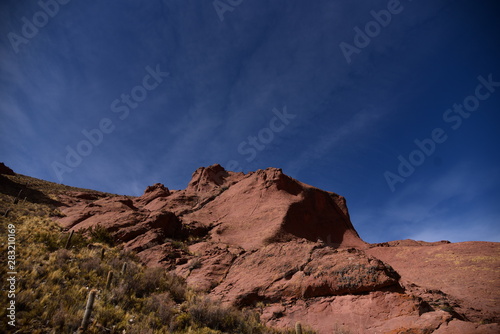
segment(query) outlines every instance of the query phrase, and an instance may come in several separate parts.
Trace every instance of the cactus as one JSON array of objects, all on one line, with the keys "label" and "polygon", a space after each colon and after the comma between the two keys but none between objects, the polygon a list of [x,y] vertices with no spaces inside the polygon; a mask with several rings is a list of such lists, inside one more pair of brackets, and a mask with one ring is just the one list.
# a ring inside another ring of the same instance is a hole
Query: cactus
[{"label": "cactus", "polygon": [[74,230],[72,230],[69,235],[67,241],[65,245],[65,249],[69,249],[71,244],[71,240],[73,236],[74,232]]},{"label": "cactus", "polygon": [[18,204],[20,196],[21,196],[23,190],[21,189],[18,194],[14,200],[13,204],[14,202],[14,204]]},{"label": "cactus", "polygon": [[83,333],[87,330],[90,320],[90,318],[95,298],[96,294],[96,290],[91,290],[88,296],[88,298],[86,306],[84,315],[80,329],[80,332]]},{"label": "cactus", "polygon": [[297,322],[295,325],[295,330],[296,334],[302,334],[302,327],[300,322]]},{"label": "cactus", "polygon": [[125,275],[126,273],[127,265],[126,261],[125,263],[123,263],[121,271],[121,275]]},{"label": "cactus", "polygon": [[106,285],[106,289],[109,289],[111,286],[113,278],[113,271],[109,271],[108,273]]}]

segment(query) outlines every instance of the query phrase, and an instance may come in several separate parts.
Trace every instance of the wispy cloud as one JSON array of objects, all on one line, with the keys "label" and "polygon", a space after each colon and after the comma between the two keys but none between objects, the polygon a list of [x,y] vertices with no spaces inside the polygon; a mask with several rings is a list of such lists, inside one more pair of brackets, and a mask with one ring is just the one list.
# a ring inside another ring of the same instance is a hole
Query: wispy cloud
[{"label": "wispy cloud", "polygon": [[299,174],[301,170],[322,157],[326,155],[335,154],[335,149],[339,146],[348,146],[353,141],[363,141],[363,136],[372,131],[377,122],[384,115],[384,111],[374,110],[363,110],[354,115],[351,119],[340,126],[332,129],[330,133],[324,134],[318,137],[315,142],[308,147],[286,166],[286,170],[293,175]]},{"label": "wispy cloud", "polygon": [[[171,188],[184,188],[193,170],[199,166],[238,160],[245,170],[275,166],[304,181],[346,195],[353,219],[365,238],[379,239],[411,237],[419,231],[444,231],[460,223],[462,217],[478,217],[480,225],[490,228],[500,213],[494,209],[493,200],[500,198],[498,190],[496,147],[498,114],[482,110],[495,110],[498,99],[492,98],[485,102],[485,108],[471,116],[461,133],[439,147],[432,159],[441,155],[445,163],[438,170],[429,160],[394,194],[390,194],[382,175],[384,170],[392,168],[399,154],[411,151],[414,137],[421,138],[442,122],[439,118],[445,108],[471,90],[469,78],[485,73],[499,73],[497,50],[490,45],[498,22],[485,4],[439,0],[432,2],[401,1],[405,9],[376,36],[350,66],[338,46],[341,41],[353,42],[355,26],[362,26],[372,19],[369,11],[385,9],[388,1],[351,2],[322,0],[309,3],[297,1],[245,2],[220,22],[211,2],[169,1],[71,2],[16,56],[4,32],[20,29],[21,19],[39,9],[37,3],[5,0],[0,11],[0,156],[17,171],[57,182],[56,177],[50,166],[52,161],[64,158],[67,145],[73,146],[83,139],[81,130],[95,128],[104,116],[116,120],[116,129],[89,155],[79,168],[66,176],[64,183],[121,193],[140,194],[147,184],[161,181]],[[132,89],[144,75],[145,66],[159,64],[172,75],[122,122],[110,109],[110,103]],[[268,125],[274,108],[286,106],[297,118],[249,163],[237,152],[238,144]],[[480,160],[478,151],[489,155]]]},{"label": "wispy cloud", "polygon": [[[462,162],[445,171],[437,176],[414,181],[382,207],[372,207],[362,209],[354,214],[354,218],[360,226],[365,226],[369,234],[365,236],[371,242],[379,241],[395,238],[404,239],[408,238],[427,241],[448,240],[455,242],[477,240],[500,241],[500,229],[498,223],[500,212],[493,204],[491,196],[498,196],[494,193],[500,184],[500,180],[495,170],[490,169],[468,162]],[[369,226],[377,222],[373,230]]]},{"label": "wispy cloud", "polygon": [[500,242],[500,229],[498,226],[498,216],[488,217],[474,215],[462,216],[461,217],[445,220],[430,221],[422,228],[413,233],[409,233],[407,238],[415,240],[420,240],[430,242],[445,240],[453,242],[476,241],[481,241]]}]

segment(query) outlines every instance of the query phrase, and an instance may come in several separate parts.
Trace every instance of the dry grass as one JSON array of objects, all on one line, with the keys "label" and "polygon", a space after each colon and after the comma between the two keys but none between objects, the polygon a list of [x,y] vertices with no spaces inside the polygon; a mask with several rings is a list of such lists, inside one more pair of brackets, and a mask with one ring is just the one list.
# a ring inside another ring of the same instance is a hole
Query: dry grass
[{"label": "dry grass", "polygon": [[[91,240],[79,233],[74,233],[70,249],[63,249],[68,236],[50,217],[60,215],[56,195],[69,190],[88,191],[17,175],[8,177],[0,176],[0,235],[5,236],[7,224],[16,225],[17,288],[16,299],[16,333],[74,333],[81,323],[88,294],[92,288],[98,291],[87,333],[120,333],[124,330],[128,333],[193,333],[204,334],[227,333],[294,333],[290,331],[277,331],[264,326],[256,313],[229,308],[223,308],[188,288],[184,280],[160,268],[147,268],[141,265],[133,254],[126,252],[118,245],[113,245],[104,231],[94,230]],[[13,205],[18,192],[29,182],[29,186],[23,191],[32,197]],[[6,256],[1,256],[0,277],[6,277]],[[110,289],[105,289],[108,271],[113,271],[114,279]],[[0,332],[8,332],[8,325],[3,320],[0,324]],[[6,254],[6,243],[2,240],[0,247],[1,254]],[[0,316],[5,319],[7,310],[2,306]],[[121,275],[123,263],[127,263],[126,273]],[[11,210],[6,218],[2,215],[7,209]],[[105,255],[101,261],[101,252],[104,247]]]}]

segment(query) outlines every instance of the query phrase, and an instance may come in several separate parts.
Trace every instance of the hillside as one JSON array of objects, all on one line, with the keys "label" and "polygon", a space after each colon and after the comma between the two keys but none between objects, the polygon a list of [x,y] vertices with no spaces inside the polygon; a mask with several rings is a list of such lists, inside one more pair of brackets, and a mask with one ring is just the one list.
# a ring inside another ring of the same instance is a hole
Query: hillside
[{"label": "hillside", "polygon": [[[70,332],[80,325],[89,289],[98,289],[96,308],[89,332],[108,332],[125,329],[129,333],[147,333],[140,328],[146,324],[149,332],[206,333],[270,333],[293,328],[297,322],[320,333],[499,333],[500,244],[484,242],[454,243],[445,242],[429,243],[406,240],[371,245],[362,240],[352,224],[345,199],[340,195],[315,188],[288,177],[280,169],[270,168],[245,174],[226,171],[219,164],[196,170],[185,190],[171,190],[161,184],[149,186],[141,197],[121,196],[68,187],[11,173],[0,175],[0,213],[12,210],[2,220],[2,228],[11,223],[16,225],[16,242],[18,253],[17,329],[27,333]],[[110,288],[105,289],[108,271],[113,271],[117,282]],[[70,231],[74,233],[69,250],[63,247]],[[126,262],[126,274],[119,275]],[[104,248],[104,260],[99,259]]]},{"label": "hillside", "polygon": [[[60,209],[65,207],[58,199],[70,193],[78,197],[97,196],[101,198],[115,198],[115,195],[61,185],[18,174],[9,175],[3,174],[0,178],[0,233],[5,238],[10,233],[11,225],[15,225],[15,265],[16,275],[15,298],[9,298],[10,282],[2,284],[2,305],[9,305],[10,300],[15,300],[15,318],[7,318],[8,310],[2,306],[0,333],[24,333],[28,334],[47,333],[75,333],[81,324],[89,292],[95,288],[97,293],[87,333],[121,333],[124,329],[128,334],[167,333],[193,333],[206,334],[229,333],[295,333],[295,330],[276,330],[268,328],[260,322],[256,312],[221,306],[209,300],[206,295],[189,288],[183,278],[159,268],[150,268],[143,265],[134,253],[126,250],[104,229],[94,228],[82,233],[73,233],[69,247],[65,248],[69,233],[55,221],[63,216]],[[2,257],[0,271],[1,277],[7,277],[7,252],[8,241],[4,239],[1,244]],[[110,288],[106,288],[109,271],[114,273]],[[14,319],[15,327],[8,324]],[[185,247],[184,243],[179,242],[179,247]]]}]

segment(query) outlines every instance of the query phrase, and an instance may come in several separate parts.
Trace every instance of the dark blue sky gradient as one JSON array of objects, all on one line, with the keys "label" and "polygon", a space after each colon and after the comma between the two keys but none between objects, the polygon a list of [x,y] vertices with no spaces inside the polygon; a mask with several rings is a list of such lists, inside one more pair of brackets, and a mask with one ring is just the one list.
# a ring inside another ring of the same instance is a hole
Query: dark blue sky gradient
[{"label": "dark blue sky gradient", "polygon": [[[172,189],[185,188],[194,169],[220,162],[224,167],[237,166],[245,172],[272,166],[301,181],[346,196],[354,225],[367,242],[411,238],[431,241],[445,239],[453,241],[479,240],[500,241],[500,178],[499,174],[500,86],[455,129],[442,118],[446,111],[475,93],[479,75],[500,83],[500,13],[497,1],[400,1],[399,10],[359,53],[353,53],[349,65],[339,46],[342,42],[354,45],[355,27],[361,28],[374,19],[370,13],[386,9],[393,1],[281,1],[245,0],[224,14],[221,22],[212,1],[73,1],[58,6],[57,12],[25,43],[13,45],[13,33],[23,38],[23,25],[42,10],[37,1],[9,1],[0,4],[0,161],[23,174],[65,184],[128,195],[140,195],[147,186],[159,181]],[[417,147],[413,141],[428,139],[435,128],[441,128],[447,136],[404,181],[389,187],[384,172],[398,173],[399,155],[407,159]],[[66,165],[67,146],[74,150],[85,137],[81,131],[98,128],[102,119],[110,119],[113,128],[71,172],[57,172],[53,166]],[[157,67],[168,73],[122,120],[123,112],[114,112],[111,104],[126,94],[142,84],[144,76]],[[263,143],[252,160],[250,136],[269,135],[270,121],[285,108],[290,118]],[[49,5],[57,0],[41,0]]]}]

